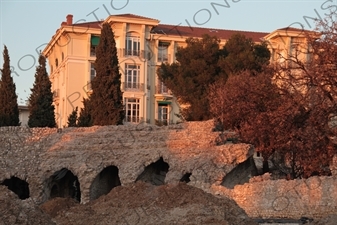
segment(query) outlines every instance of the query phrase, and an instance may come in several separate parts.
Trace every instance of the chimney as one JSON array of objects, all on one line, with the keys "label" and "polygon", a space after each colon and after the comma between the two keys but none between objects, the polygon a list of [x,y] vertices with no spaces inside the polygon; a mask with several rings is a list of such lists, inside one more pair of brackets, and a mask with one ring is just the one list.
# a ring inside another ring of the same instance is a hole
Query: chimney
[{"label": "chimney", "polygon": [[72,25],[73,21],[73,15],[69,14],[66,16],[66,18],[67,22],[66,20],[67,25]]}]

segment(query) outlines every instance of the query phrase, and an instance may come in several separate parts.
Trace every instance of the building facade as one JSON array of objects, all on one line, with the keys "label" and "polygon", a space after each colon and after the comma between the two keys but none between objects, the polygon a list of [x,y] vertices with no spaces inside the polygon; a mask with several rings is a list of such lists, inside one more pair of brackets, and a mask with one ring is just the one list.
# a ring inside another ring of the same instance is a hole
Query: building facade
[{"label": "building facade", "polygon": [[28,126],[29,114],[28,106],[24,105],[19,105],[18,107],[19,111],[19,115],[20,125],[23,126]]},{"label": "building facade", "polygon": [[287,55],[292,52],[293,43],[303,42],[305,38],[301,30],[284,28],[270,33],[225,30],[219,29],[179,26],[160,24],[159,20],[131,14],[110,15],[106,20],[93,22],[73,24],[73,15],[67,15],[66,22],[62,22],[60,27],[44,49],[43,53],[48,60],[50,70],[50,78],[54,95],[55,113],[58,127],[66,126],[68,117],[75,107],[83,108],[83,98],[87,98],[92,92],[91,81],[95,76],[95,70],[93,64],[95,60],[95,49],[99,43],[101,24],[105,22],[110,24],[114,32],[120,68],[123,96],[126,114],[125,123],[138,123],[145,122],[153,124],[165,124],[176,123],[180,121],[178,116],[180,107],[177,100],[167,87],[158,79],[157,68],[164,62],[171,63],[175,61],[175,55],[177,48],[186,46],[185,39],[191,37],[200,38],[204,34],[216,36],[221,40],[220,46],[224,45],[233,34],[240,33],[256,42],[267,41],[272,54],[271,62],[281,60],[279,54]]}]

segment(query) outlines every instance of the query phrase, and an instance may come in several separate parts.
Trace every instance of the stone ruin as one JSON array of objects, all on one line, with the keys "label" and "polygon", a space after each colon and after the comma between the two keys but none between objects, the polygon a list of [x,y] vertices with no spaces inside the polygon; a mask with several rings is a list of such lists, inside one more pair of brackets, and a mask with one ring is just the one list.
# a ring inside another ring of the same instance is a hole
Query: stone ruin
[{"label": "stone ruin", "polygon": [[307,180],[260,180],[250,178],[258,173],[253,159],[254,149],[252,145],[222,141],[219,145],[219,137],[223,137],[221,133],[213,131],[213,121],[205,122],[192,122],[160,127],[146,124],[115,126],[96,126],[88,128],[67,128],[63,129],[12,127],[0,127],[0,147],[1,151],[0,166],[0,184],[5,185],[22,199],[31,198],[37,205],[57,197],[69,197],[84,204],[94,200],[109,193],[112,188],[142,181],[155,185],[172,184],[184,182],[221,198],[222,196],[231,198],[253,218],[280,218],[321,217],[336,213],[337,205],[337,186],[336,176],[326,177],[313,177]]}]

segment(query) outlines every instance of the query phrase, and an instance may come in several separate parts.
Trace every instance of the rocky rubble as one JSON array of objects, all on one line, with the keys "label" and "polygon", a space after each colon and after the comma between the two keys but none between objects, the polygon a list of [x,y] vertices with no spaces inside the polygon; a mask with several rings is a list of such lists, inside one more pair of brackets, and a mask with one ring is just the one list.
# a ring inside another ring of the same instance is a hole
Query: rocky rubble
[{"label": "rocky rubble", "polygon": [[23,225],[34,225],[38,224],[51,225],[56,225],[52,221],[50,216],[42,211],[31,199],[21,200],[12,191],[8,190],[6,186],[0,185],[0,225],[10,225],[14,224]]},{"label": "rocky rubble", "polygon": [[[115,187],[109,194],[101,197],[87,204],[76,204],[69,208],[69,203],[74,204],[70,199],[66,201],[58,199],[53,199],[43,204],[41,208],[52,216],[56,224],[64,225],[73,224],[83,224],[84,219],[86,224],[124,224],[128,225],[139,224],[154,225],[161,224],[168,225],[177,224],[188,225],[190,224],[243,225],[257,224],[249,218],[243,210],[233,201],[229,199],[220,199],[208,194],[197,188],[181,183],[173,185],[154,186],[150,184],[142,182],[139,182],[125,186]],[[62,211],[60,205],[65,205]],[[56,207],[61,210],[55,212]]]},{"label": "rocky rubble", "polygon": [[8,190],[4,186],[0,186],[0,225],[15,224],[48,224],[66,225],[89,224],[123,224],[127,225],[140,224],[152,225],[162,224],[166,225],[179,224],[185,225],[194,224],[233,225],[253,225],[257,224],[249,218],[246,214],[233,200],[227,199],[220,199],[204,192],[200,189],[181,183],[173,185],[154,186],[150,184],[142,182],[136,182],[136,183],[114,188],[110,193],[99,198],[87,204],[80,204],[74,200],[69,198],[55,198],[48,201],[38,207],[31,199],[23,200],[18,199],[16,195]]}]

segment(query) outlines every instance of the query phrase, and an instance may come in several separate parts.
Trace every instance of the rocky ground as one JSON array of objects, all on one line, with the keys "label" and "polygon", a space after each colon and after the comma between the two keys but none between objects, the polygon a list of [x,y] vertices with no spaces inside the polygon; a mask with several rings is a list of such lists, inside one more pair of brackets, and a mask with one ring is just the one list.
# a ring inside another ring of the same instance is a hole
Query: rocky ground
[{"label": "rocky ground", "polygon": [[80,204],[71,199],[59,198],[55,198],[37,207],[31,199],[23,200],[18,199],[15,194],[8,190],[4,186],[0,187],[1,197],[1,205],[0,224],[82,224],[124,224],[128,225],[139,224],[144,224],[148,225],[155,224],[182,224],[186,225],[191,224],[206,224],[241,225],[257,224],[249,218],[246,214],[234,201],[227,199],[220,199],[204,192],[200,189],[181,183],[177,185],[172,185],[154,186],[150,184],[142,182],[138,182],[133,184],[114,188],[110,193],[95,200],[87,204]]},{"label": "rocky ground", "polygon": [[[50,200],[39,206],[30,198],[24,200],[20,200],[17,195],[10,191],[4,186],[0,185],[0,225],[25,224],[25,225],[48,224],[72,225],[81,224],[123,224],[127,225],[140,224],[153,225],[161,224],[168,225],[175,224],[190,225],[188,224],[229,225],[252,225],[257,223],[248,217],[244,211],[232,200],[224,198],[218,198],[199,189],[185,184],[154,186],[150,184],[142,182],[138,182],[133,184],[114,188],[110,193],[95,200],[87,204],[80,204],[73,199],[61,198],[55,198]],[[335,225],[337,220],[337,215],[333,215],[309,222],[312,225]]]}]

